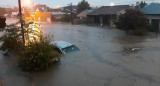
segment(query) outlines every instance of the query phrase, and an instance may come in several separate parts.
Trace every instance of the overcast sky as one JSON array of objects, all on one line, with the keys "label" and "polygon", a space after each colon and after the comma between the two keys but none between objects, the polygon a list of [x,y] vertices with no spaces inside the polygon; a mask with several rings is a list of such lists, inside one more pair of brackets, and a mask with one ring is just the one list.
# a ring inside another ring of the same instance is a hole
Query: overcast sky
[{"label": "overcast sky", "polygon": [[[50,7],[54,8],[59,5],[61,7],[65,6],[70,3],[72,2],[75,6],[76,5],[82,0],[30,0],[34,2],[34,4],[45,4]],[[96,6],[111,5],[109,4],[114,3],[115,5],[128,4],[134,4],[138,1],[143,1],[141,0],[85,0],[88,1],[91,5],[92,6]],[[0,0],[0,7],[3,7],[1,6],[6,7],[10,7],[17,6],[18,0]],[[160,4],[160,0],[142,0],[145,1],[148,3],[155,2],[159,2]],[[23,3],[25,0],[22,0]]]}]

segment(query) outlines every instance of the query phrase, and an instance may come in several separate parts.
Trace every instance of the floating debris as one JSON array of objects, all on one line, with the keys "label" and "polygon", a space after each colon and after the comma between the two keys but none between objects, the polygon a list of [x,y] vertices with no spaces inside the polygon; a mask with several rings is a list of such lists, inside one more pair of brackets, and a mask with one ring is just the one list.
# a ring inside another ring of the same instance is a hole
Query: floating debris
[{"label": "floating debris", "polygon": [[136,50],[140,50],[142,48],[132,48],[132,51]]}]

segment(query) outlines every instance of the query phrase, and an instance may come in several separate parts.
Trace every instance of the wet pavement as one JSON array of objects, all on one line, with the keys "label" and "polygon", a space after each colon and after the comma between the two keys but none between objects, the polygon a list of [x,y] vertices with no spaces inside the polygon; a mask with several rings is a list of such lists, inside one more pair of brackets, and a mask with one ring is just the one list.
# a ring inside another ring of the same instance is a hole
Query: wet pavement
[{"label": "wet pavement", "polygon": [[56,23],[42,25],[42,30],[47,34],[53,35],[55,40],[61,40],[69,42],[78,46],[81,50],[77,52],[71,53],[61,57],[61,63],[55,68],[51,70],[45,72],[39,73],[30,73],[22,72],[17,65],[17,60],[14,55],[7,57],[3,57],[0,52],[0,80],[2,80],[4,86],[160,86],[160,52],[159,54],[160,48],[160,38],[156,39],[154,33],[146,37],[139,37],[127,35],[122,31],[114,29],[97,27],[89,26],[75,25]]}]

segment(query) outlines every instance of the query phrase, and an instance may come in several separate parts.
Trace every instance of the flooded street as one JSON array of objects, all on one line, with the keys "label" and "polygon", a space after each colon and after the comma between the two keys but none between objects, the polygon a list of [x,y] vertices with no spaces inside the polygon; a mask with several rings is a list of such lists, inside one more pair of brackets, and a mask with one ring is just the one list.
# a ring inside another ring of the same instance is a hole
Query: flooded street
[{"label": "flooded street", "polygon": [[56,23],[51,24],[43,24],[42,29],[45,34],[53,35],[55,40],[61,40],[69,42],[79,47],[80,51],[72,53],[66,55],[61,57],[61,63],[55,68],[51,70],[45,72],[39,73],[27,73],[21,71],[17,64],[16,56],[11,55],[8,57],[3,56],[1,51],[0,54],[0,81],[2,80],[4,86],[160,86],[160,52],[159,54],[160,48],[160,38],[155,38],[154,33],[146,37],[138,37],[127,35],[122,31],[114,29],[97,27],[89,26],[75,25]]}]

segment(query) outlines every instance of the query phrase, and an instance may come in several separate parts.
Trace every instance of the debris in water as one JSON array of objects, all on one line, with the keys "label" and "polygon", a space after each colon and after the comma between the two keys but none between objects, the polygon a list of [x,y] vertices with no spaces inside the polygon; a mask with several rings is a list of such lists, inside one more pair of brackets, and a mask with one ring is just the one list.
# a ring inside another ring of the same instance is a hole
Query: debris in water
[{"label": "debris in water", "polygon": [[132,48],[133,52],[135,50],[139,50],[141,48]]},{"label": "debris in water", "polygon": [[101,37],[102,38],[103,38],[102,34]]}]

